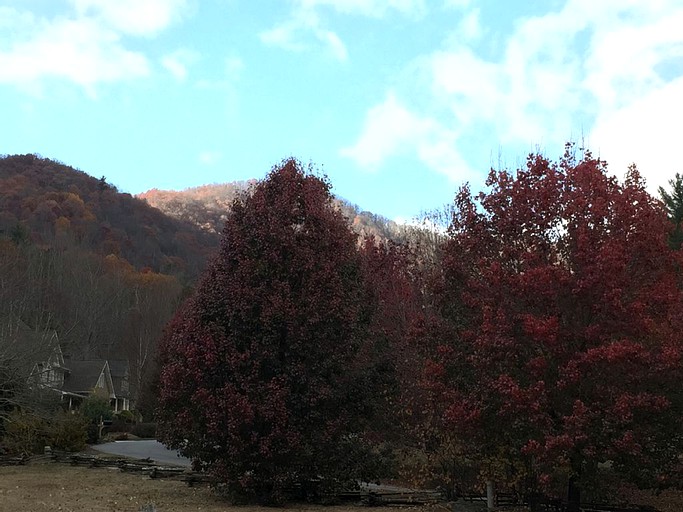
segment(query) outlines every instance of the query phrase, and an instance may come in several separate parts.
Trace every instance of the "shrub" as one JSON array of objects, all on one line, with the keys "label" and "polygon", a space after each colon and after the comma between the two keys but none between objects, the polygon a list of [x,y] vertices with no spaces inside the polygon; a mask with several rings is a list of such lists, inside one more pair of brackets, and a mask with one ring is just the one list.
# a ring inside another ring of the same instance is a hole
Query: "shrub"
[{"label": "shrub", "polygon": [[135,416],[131,411],[127,410],[122,410],[124,411],[120,411],[114,415],[115,419],[121,420],[122,421],[126,423],[135,423]]},{"label": "shrub", "polygon": [[92,423],[88,423],[86,428],[87,432],[87,444],[97,444],[100,439],[100,427],[96,424]]},{"label": "shrub", "polygon": [[156,437],[156,423],[150,422],[146,422],[142,423],[139,423],[133,426],[130,432],[133,435],[143,438],[152,438]]},{"label": "shrub", "polygon": [[4,446],[8,453],[15,455],[29,455],[42,452],[48,441],[46,433],[46,423],[40,416],[25,411],[15,410],[9,414],[5,426],[5,434],[3,440]]},{"label": "shrub", "polygon": [[89,421],[94,424],[97,424],[101,419],[106,420],[111,420],[113,416],[113,412],[111,409],[110,404],[108,399],[96,395],[92,395],[84,400],[80,408],[81,414]]},{"label": "shrub", "polygon": [[50,444],[53,448],[66,451],[78,451],[85,448],[88,435],[88,419],[84,417],[81,413],[76,413],[64,411],[59,411],[51,420],[47,426],[47,436]]},{"label": "shrub", "polygon": [[125,422],[124,420],[115,417],[110,426],[107,427],[107,432],[115,433],[113,432],[121,433],[125,433],[130,432],[133,426],[131,423]]}]

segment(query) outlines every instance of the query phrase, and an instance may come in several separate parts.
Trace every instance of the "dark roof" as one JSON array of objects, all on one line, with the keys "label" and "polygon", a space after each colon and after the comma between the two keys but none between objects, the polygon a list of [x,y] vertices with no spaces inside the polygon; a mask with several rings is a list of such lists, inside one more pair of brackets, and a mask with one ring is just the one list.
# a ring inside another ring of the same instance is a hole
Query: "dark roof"
[{"label": "dark roof", "polygon": [[11,315],[0,319],[0,354],[6,363],[15,367],[27,378],[35,364],[49,360],[58,348],[58,339],[55,330],[34,330],[20,319]]},{"label": "dark roof", "polygon": [[96,385],[99,378],[102,373],[107,362],[106,360],[97,360],[81,361],[69,360],[66,364],[70,371],[64,383],[64,391],[79,393],[90,393]]},{"label": "dark roof", "polygon": [[109,364],[110,371],[112,378],[124,378],[128,376],[129,372],[129,364],[127,360],[108,360]]},{"label": "dark roof", "polygon": [[129,398],[129,385],[128,381],[129,375],[129,364],[127,360],[108,360],[115,395],[120,398]]}]

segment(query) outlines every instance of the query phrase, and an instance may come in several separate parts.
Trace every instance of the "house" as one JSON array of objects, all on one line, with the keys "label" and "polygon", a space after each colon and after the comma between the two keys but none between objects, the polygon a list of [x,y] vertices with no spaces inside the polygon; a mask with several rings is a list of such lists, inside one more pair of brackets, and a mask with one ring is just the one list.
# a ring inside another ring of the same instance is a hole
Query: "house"
[{"label": "house", "polygon": [[29,382],[29,385],[33,385],[59,393],[63,387],[66,375],[68,371],[64,364],[64,360],[56,330],[36,330],[31,328],[21,320],[13,316],[0,320],[0,358],[5,371],[13,374],[14,378]]},{"label": "house", "polygon": [[[118,412],[130,409],[130,400],[128,388],[128,361],[112,361],[101,359],[97,360],[67,360],[68,370],[62,390],[70,395],[70,407],[77,407],[81,401],[89,396],[94,395],[108,399],[114,412]],[[80,397],[81,400],[73,400],[74,396]]]},{"label": "house", "polygon": [[115,396],[112,406],[115,412],[126,410],[130,410],[131,406],[129,376],[129,364],[127,360],[109,360],[109,366],[114,389]]},{"label": "house", "polygon": [[76,360],[64,357],[56,331],[32,329],[20,319],[10,317],[0,321],[0,365],[3,371],[17,381],[28,381],[29,387],[55,393],[66,403],[69,410],[77,408],[84,399],[93,394],[109,399],[112,409],[117,412],[130,409],[129,375],[129,366],[127,361],[111,360]]},{"label": "house", "polygon": [[92,395],[96,395],[110,400],[115,397],[114,388],[107,360],[78,361],[72,360],[67,360],[68,364],[68,371],[64,382],[63,391],[69,394],[69,409],[77,408],[84,399]]}]

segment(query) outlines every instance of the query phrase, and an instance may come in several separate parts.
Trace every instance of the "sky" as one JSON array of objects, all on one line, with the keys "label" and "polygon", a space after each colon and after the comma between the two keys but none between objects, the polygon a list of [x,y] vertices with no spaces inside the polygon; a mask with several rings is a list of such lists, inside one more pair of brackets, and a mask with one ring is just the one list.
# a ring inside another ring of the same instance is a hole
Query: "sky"
[{"label": "sky", "polygon": [[653,193],[682,169],[679,153],[683,132],[683,0],[0,0],[0,154],[36,153],[73,166],[133,194],[153,188],[172,189],[264,177],[272,167],[289,156],[315,165],[330,178],[334,193],[365,209],[395,220],[408,220],[450,202],[463,182],[480,191],[490,168],[517,169],[533,151],[557,160],[569,139],[594,151],[620,179],[635,161]]}]

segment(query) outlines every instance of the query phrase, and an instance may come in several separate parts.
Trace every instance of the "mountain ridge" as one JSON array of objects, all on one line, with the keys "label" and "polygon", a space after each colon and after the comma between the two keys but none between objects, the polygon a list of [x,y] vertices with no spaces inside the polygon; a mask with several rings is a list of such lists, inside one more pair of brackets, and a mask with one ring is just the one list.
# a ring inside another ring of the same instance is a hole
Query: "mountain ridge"
[{"label": "mountain ridge", "polygon": [[[250,188],[258,182],[255,178],[250,180],[209,184],[178,190],[165,190],[154,188],[136,195],[139,198],[168,215],[179,220],[192,223],[206,232],[218,234],[222,233],[222,225],[226,220],[233,202],[240,194],[248,193]],[[381,241],[391,240],[395,242],[406,242],[406,230],[404,226],[377,214],[364,210],[343,198],[335,197],[334,206],[340,210],[349,223],[350,228],[361,238],[373,237]]]}]

